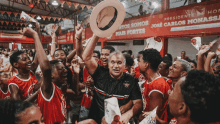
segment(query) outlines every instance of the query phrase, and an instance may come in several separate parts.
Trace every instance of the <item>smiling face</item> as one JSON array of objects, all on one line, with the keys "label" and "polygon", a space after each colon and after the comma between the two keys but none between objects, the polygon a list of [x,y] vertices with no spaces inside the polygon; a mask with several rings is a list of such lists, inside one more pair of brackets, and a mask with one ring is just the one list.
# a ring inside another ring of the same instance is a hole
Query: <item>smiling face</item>
[{"label": "smiling face", "polygon": [[101,52],[101,57],[100,58],[102,62],[104,67],[107,67],[108,65],[108,59],[110,54],[110,50],[106,49],[102,49]]},{"label": "smiling face", "polygon": [[61,61],[65,66],[66,62],[66,55],[63,50],[57,50],[56,52],[55,50],[54,56],[54,60],[58,60]]},{"label": "smiling face", "polygon": [[169,73],[169,69],[166,69],[167,64],[162,61],[158,67],[158,72],[163,76],[167,77],[168,73]]},{"label": "smiling face", "polygon": [[67,71],[65,67],[62,62],[60,62],[56,63],[52,68],[53,68],[52,71],[53,69],[52,74],[52,78],[54,83],[57,83],[55,84],[61,87],[61,85],[67,83]]},{"label": "smiling face", "polygon": [[125,68],[125,64],[123,60],[124,58],[122,54],[117,54],[113,55],[110,59],[109,66],[108,64],[109,70],[109,72],[112,77],[117,79],[121,77],[123,74],[123,72]]},{"label": "smiling face", "polygon": [[31,71],[32,63],[30,59],[26,53],[23,53],[18,56],[19,58],[17,64],[15,61],[14,66],[15,67],[18,69],[29,71],[30,69]]},{"label": "smiling face", "polygon": [[44,122],[42,114],[39,108],[33,105],[33,106],[30,107],[26,109],[22,112],[18,114],[19,118],[20,121],[17,123],[22,124],[44,124]]},{"label": "smiling face", "polygon": [[182,67],[182,63],[179,61],[175,61],[172,65],[171,67],[170,65],[168,77],[173,79],[177,79],[181,77]]}]

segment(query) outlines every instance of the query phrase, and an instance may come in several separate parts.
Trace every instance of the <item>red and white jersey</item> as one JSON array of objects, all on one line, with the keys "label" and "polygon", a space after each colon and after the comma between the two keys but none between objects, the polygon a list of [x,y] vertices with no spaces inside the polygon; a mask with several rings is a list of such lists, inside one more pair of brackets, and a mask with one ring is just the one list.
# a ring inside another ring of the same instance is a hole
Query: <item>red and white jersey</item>
[{"label": "red and white jersey", "polygon": [[171,120],[169,124],[177,124],[177,120],[174,118],[172,119]]},{"label": "red and white jersey", "polygon": [[14,76],[9,79],[7,85],[8,83],[8,87],[10,94],[11,92],[9,88],[10,85],[14,85],[18,87],[21,97],[22,100],[24,100],[32,95],[33,89],[35,85],[37,82],[37,80],[35,76],[32,72],[29,72],[30,75],[29,79],[20,79],[18,76]]},{"label": "red and white jersey", "polygon": [[0,99],[10,99],[10,94],[8,90],[6,93],[3,91],[2,90],[0,87]]},{"label": "red and white jersey", "polygon": [[[85,91],[86,91],[83,95],[82,102],[81,100],[81,105],[88,109],[90,108],[92,102],[93,96],[89,95],[89,89],[91,92],[92,88],[87,88],[86,86]],[[94,84],[94,81],[92,77],[90,75],[86,67],[84,67],[83,74],[83,82],[90,81],[88,82],[93,82]]]},{"label": "red and white jersey", "polygon": [[145,81],[145,84],[144,82],[142,90],[141,93],[142,91],[143,101],[143,107],[145,112],[148,112],[149,110],[149,104],[150,96],[152,92],[158,92],[162,94],[164,99],[163,100],[163,106],[161,110],[162,112],[166,108],[166,104],[168,99],[168,97],[170,93],[171,92],[170,87],[167,82],[166,82],[162,76],[159,76],[159,77],[155,79],[155,80],[151,82]]},{"label": "red and white jersey", "polygon": [[142,73],[140,73],[139,68],[140,67],[137,67],[131,71],[133,71],[134,74],[135,72],[135,78],[139,80],[139,82],[142,82],[146,80],[146,79]]},{"label": "red and white jersey", "polygon": [[59,88],[54,84],[53,85],[53,91],[52,95],[50,99],[45,98],[42,92],[41,88],[40,87],[39,94],[37,99],[37,103],[40,108],[42,115],[43,113],[43,117],[45,120],[45,124],[54,124],[55,122],[64,123],[66,122],[67,113],[66,104],[66,100],[64,95],[61,89]]}]

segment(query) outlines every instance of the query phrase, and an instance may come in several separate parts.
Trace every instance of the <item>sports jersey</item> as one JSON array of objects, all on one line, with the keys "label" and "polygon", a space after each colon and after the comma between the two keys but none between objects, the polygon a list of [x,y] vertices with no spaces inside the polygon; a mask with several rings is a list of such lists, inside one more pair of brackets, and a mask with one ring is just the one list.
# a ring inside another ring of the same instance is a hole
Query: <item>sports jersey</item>
[{"label": "sports jersey", "polygon": [[164,120],[168,120],[166,119],[167,117],[167,112],[165,111],[167,106],[166,105],[166,104],[168,100],[169,93],[171,92],[170,87],[168,84],[161,75],[160,76],[156,78],[156,79],[151,82],[145,81],[145,84],[144,82],[142,91],[143,101],[143,107],[145,112],[148,112],[149,110],[149,104],[150,96],[152,92],[158,92],[162,94],[163,96],[163,106],[161,110],[159,111],[162,111],[162,116],[160,118]]},{"label": "sports jersey", "polygon": [[[81,105],[88,109],[90,108],[93,96],[89,95],[88,91],[89,92],[88,90],[90,90],[91,92],[92,88],[84,88],[86,89],[86,93],[83,94],[83,99],[82,97]],[[90,75],[86,67],[84,67],[83,74],[83,82],[90,81],[88,82],[93,82],[94,84],[94,81]]]},{"label": "sports jersey", "polygon": [[8,90],[6,93],[3,91],[2,90],[0,87],[0,99],[10,99],[10,94]]},{"label": "sports jersey", "polygon": [[169,124],[177,124],[177,120],[174,118],[172,119],[171,120]]},{"label": "sports jersey", "polygon": [[66,100],[64,95],[61,89],[59,88],[54,84],[53,85],[53,90],[52,95],[50,99],[45,98],[42,92],[41,88],[40,87],[39,94],[37,99],[37,103],[40,108],[42,115],[43,113],[43,117],[45,120],[45,124],[54,124],[55,122],[64,123],[65,123],[66,117],[67,117],[66,106]]},{"label": "sports jersey", "polygon": [[22,100],[24,100],[30,96],[32,95],[33,90],[34,86],[37,82],[37,80],[34,74],[30,71],[29,73],[30,75],[28,79],[20,79],[18,76],[14,76],[9,79],[7,85],[8,83],[8,87],[10,94],[11,92],[9,86],[12,85],[14,85],[18,87],[21,97]]},{"label": "sports jersey", "polygon": [[135,74],[135,78],[139,80],[139,82],[142,82],[146,80],[146,79],[142,73],[140,73],[139,68],[140,67],[136,67],[136,68],[132,70]]}]

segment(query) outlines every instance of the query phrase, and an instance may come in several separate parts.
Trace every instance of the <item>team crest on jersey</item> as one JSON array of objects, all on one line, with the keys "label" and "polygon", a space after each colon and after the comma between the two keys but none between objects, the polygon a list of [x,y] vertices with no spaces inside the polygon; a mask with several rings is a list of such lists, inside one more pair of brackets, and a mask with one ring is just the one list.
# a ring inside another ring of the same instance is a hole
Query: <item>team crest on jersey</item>
[{"label": "team crest on jersey", "polygon": [[128,83],[123,83],[126,88],[128,88],[130,84]]},{"label": "team crest on jersey", "polygon": [[33,90],[35,85],[34,84],[30,86],[27,93],[27,97],[29,97],[33,94]]}]

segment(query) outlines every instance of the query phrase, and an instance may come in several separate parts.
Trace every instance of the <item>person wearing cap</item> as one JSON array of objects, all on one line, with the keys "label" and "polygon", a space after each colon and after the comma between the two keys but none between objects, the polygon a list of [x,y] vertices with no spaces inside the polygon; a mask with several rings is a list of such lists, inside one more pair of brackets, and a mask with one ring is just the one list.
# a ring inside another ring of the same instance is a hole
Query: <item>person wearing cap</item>
[{"label": "person wearing cap", "polygon": [[[125,108],[128,110],[121,116],[120,121],[127,124],[132,117],[141,112],[142,108],[142,98],[140,90],[137,83],[135,82],[135,78],[132,76],[122,72],[124,71],[126,62],[124,57],[122,53],[118,51],[115,51],[110,54],[106,62],[103,62],[103,66],[99,65],[92,56],[92,52],[95,48],[95,46],[98,41],[99,37],[94,34],[87,46],[82,54],[82,58],[88,70],[94,81],[94,95],[89,115],[89,118],[93,118],[96,122],[100,124],[102,119],[104,116],[104,100],[111,97],[115,97],[118,98],[118,103],[120,108],[121,107],[127,104],[131,100],[133,105],[132,108]],[[81,34],[83,29],[81,27],[77,27],[76,30],[76,44],[81,47]],[[103,51],[104,50],[102,50],[101,55]],[[110,53],[110,49],[109,52]]]}]

